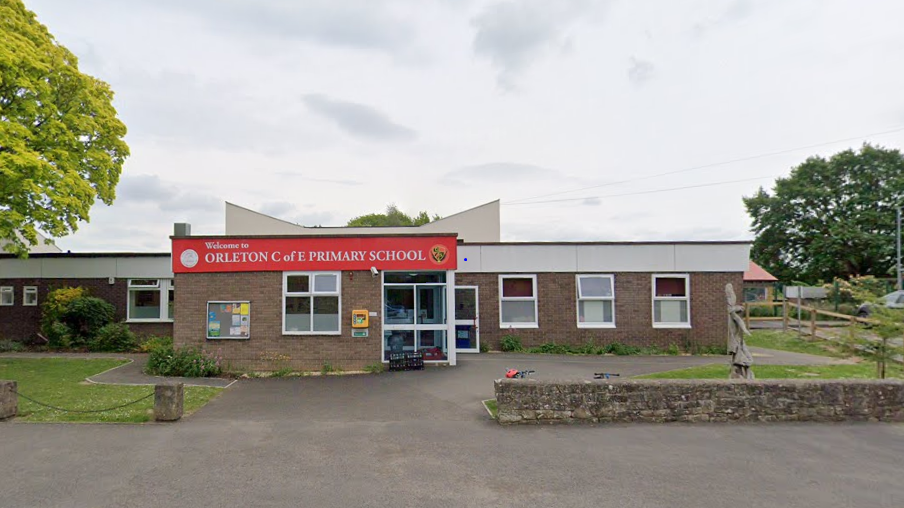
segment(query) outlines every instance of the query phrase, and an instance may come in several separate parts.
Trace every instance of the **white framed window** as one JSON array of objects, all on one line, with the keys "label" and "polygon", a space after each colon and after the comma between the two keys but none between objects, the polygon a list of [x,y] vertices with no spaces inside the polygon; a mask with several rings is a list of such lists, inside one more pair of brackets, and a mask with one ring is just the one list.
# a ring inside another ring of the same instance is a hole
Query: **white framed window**
[{"label": "white framed window", "polygon": [[23,306],[38,306],[38,288],[35,286],[25,286],[23,289]]},{"label": "white framed window", "polygon": [[536,275],[499,275],[500,303],[500,328],[538,328],[538,315],[537,280]]},{"label": "white framed window", "polygon": [[614,311],[615,291],[614,286],[614,276],[610,274],[581,274],[576,276],[577,294],[577,327],[582,328],[615,328]]},{"label": "white framed window", "polygon": [[156,322],[163,321],[168,322],[173,320],[173,308],[174,284],[172,279],[129,279],[128,284],[127,322]]},{"label": "white framed window", "polygon": [[337,335],[341,333],[340,319],[341,313],[341,272],[283,272],[283,335]]},{"label": "white framed window", "polygon": [[653,328],[690,328],[690,303],[689,278],[688,274],[653,274],[652,279],[653,323]]},{"label": "white framed window", "polygon": [[0,288],[0,306],[10,306],[14,305],[14,290],[12,286],[4,286]]}]

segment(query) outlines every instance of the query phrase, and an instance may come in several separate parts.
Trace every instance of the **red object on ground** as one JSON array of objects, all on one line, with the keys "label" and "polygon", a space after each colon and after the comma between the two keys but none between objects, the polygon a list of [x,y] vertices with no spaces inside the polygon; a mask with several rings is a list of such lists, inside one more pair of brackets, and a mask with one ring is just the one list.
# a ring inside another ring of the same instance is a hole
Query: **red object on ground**
[{"label": "red object on ground", "polygon": [[506,373],[506,378],[515,378],[519,373],[520,372],[516,369],[509,369]]}]

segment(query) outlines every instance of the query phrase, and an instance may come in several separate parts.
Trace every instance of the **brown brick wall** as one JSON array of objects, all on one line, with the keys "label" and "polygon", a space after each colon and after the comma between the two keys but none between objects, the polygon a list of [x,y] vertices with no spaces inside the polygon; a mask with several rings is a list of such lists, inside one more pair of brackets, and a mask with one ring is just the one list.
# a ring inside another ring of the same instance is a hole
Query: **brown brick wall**
[{"label": "brown brick wall", "polygon": [[[107,278],[52,279],[39,279],[20,278],[18,279],[0,279],[0,286],[10,286],[14,287],[15,301],[14,306],[0,306],[0,338],[23,340],[31,340],[40,330],[41,306],[51,291],[58,288],[82,286],[88,288],[90,295],[104,299],[115,307],[117,321],[126,320],[128,295],[127,279],[117,279],[110,285]],[[130,329],[139,336],[160,335],[172,336],[173,323],[135,323],[129,324]],[[38,306],[23,306],[23,290],[24,286],[36,286],[38,290]]]},{"label": "brown brick wall", "polygon": [[692,329],[660,329],[652,327],[652,273],[615,273],[615,329],[589,329],[577,327],[576,278],[574,273],[537,273],[539,329],[501,329],[499,322],[499,301],[498,274],[480,273],[456,273],[456,286],[479,285],[480,341],[493,349],[499,349],[501,338],[509,332],[521,337],[524,347],[532,347],[548,342],[579,345],[592,341],[596,346],[616,342],[632,345],[668,347],[672,343],[685,350],[695,345],[724,345],[728,339],[724,285],[730,281],[738,292],[742,286],[742,273],[690,273],[690,308]]},{"label": "brown brick wall", "polygon": [[[231,369],[265,371],[286,368],[297,370],[320,370],[325,362],[345,370],[358,370],[369,364],[381,362],[381,322],[379,317],[370,317],[369,338],[351,338],[351,311],[358,309],[381,312],[381,278],[373,277],[369,271],[342,272],[341,287],[341,335],[282,335],[282,272],[268,272],[176,274],[176,310],[174,336],[176,345],[198,346],[223,357]],[[251,301],[250,340],[206,340],[207,324],[206,301]],[[273,358],[279,355],[288,357],[284,359]]]}]

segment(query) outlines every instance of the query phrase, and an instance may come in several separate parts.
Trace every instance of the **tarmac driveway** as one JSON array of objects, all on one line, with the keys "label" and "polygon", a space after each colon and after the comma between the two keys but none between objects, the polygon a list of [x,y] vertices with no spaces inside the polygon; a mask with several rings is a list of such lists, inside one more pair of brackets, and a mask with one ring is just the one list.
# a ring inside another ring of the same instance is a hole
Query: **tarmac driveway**
[{"label": "tarmac driveway", "polygon": [[[837,425],[609,425],[500,427],[485,417],[476,401],[492,394],[492,381],[507,367],[525,367],[532,358],[485,355],[464,359],[457,368],[365,376],[240,381],[205,408],[180,423],[141,425],[68,425],[0,423],[0,507],[290,507],[559,506],[604,508],[659,507],[721,508],[728,504],[756,507],[899,507],[904,496],[899,467],[904,448],[904,426],[881,424]],[[709,362],[699,358],[616,358],[584,359],[568,357],[557,365],[553,358],[535,358],[538,377],[561,377],[560,373],[589,375],[603,367],[626,375],[672,367],[671,362]]]},{"label": "tarmac driveway", "polygon": [[[726,363],[726,377],[728,370],[726,356],[597,356],[498,354],[477,355],[460,355],[458,365],[454,367],[428,367],[425,371],[389,372],[379,375],[362,375],[242,380],[193,416],[193,419],[218,420],[252,419],[256,421],[367,421],[384,422],[404,420],[465,420],[486,419],[487,415],[480,402],[494,397],[494,380],[503,377],[507,369],[535,370],[534,379],[592,379],[595,372],[607,372],[625,377],[714,363]],[[832,363],[831,358],[767,350],[755,350],[757,363],[788,364]]]}]

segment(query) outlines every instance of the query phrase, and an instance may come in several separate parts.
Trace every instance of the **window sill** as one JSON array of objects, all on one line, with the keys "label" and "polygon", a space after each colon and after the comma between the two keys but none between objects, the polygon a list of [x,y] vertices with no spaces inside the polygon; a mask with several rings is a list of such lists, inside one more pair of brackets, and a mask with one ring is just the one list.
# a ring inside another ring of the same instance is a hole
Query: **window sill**
[{"label": "window sill", "polygon": [[604,323],[594,324],[582,323],[578,323],[576,328],[583,329],[615,329],[616,325],[613,323]]},{"label": "window sill", "polygon": [[693,327],[688,323],[654,323],[652,328],[663,329],[690,329]]},{"label": "window sill", "polygon": [[500,323],[500,329],[507,329],[511,328],[516,329],[538,329],[539,327],[538,323]]},{"label": "window sill", "polygon": [[174,323],[174,319],[132,319],[124,321],[127,324],[132,324],[153,323]]},{"label": "window sill", "polygon": [[307,332],[287,331],[283,331],[282,334],[284,336],[342,336],[341,331],[321,332]]},{"label": "window sill", "polygon": [[243,341],[250,340],[250,337],[206,337],[207,340],[214,340],[235,341]]}]

